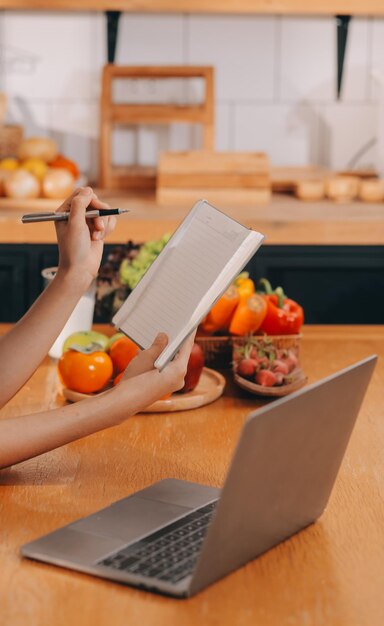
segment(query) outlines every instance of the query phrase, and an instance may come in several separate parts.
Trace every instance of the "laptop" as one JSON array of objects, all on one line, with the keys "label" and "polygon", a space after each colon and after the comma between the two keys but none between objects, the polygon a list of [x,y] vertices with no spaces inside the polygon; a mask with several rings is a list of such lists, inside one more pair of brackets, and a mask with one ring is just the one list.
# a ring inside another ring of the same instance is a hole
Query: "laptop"
[{"label": "laptop", "polygon": [[216,488],[175,479],[162,480],[95,513],[24,545],[21,550],[23,556],[155,592],[180,598],[189,597],[311,524],[322,514],[330,495],[377,358],[373,355],[317,382],[252,412],[245,423],[222,490]]}]

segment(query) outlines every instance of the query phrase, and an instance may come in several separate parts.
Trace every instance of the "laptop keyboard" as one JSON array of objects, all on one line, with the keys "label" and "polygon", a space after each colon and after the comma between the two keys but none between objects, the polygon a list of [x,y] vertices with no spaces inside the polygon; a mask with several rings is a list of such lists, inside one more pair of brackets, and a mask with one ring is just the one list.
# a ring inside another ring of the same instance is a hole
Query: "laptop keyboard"
[{"label": "laptop keyboard", "polygon": [[135,544],[131,544],[97,563],[98,564],[118,570],[164,581],[175,583],[189,575],[193,570],[212,515],[217,502],[216,501],[197,510],[179,520],[144,538]]}]

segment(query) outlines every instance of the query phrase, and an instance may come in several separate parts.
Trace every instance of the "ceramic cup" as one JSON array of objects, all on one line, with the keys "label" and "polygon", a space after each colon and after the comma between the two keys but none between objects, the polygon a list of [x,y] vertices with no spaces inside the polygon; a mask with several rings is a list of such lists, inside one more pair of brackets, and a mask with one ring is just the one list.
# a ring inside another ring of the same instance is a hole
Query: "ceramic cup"
[{"label": "ceramic cup", "polygon": [[[81,298],[72,313],[67,322],[54,343],[48,353],[50,357],[57,359],[61,357],[63,344],[67,337],[75,332],[91,330],[93,321],[95,303],[96,281],[94,280],[89,289]],[[44,288],[53,280],[57,270],[57,267],[50,267],[42,270],[42,276],[44,280]]]}]

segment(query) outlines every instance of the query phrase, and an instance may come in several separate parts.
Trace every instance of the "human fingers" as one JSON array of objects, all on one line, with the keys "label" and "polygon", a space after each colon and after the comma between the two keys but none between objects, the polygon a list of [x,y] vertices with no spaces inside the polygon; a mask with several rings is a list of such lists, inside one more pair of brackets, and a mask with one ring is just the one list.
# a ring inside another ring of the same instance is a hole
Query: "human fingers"
[{"label": "human fingers", "polygon": [[108,217],[99,217],[92,219],[89,225],[92,240],[98,240],[103,239],[115,228],[116,224],[116,219],[113,215]]},{"label": "human fingers", "polygon": [[[105,230],[105,225],[103,217],[95,217],[90,219],[88,223],[89,229],[91,236],[92,241],[97,241],[104,238]],[[87,216],[87,214],[84,215]]]},{"label": "human fingers", "polygon": [[107,235],[111,232],[113,231],[116,226],[117,222],[117,220],[115,216],[110,216],[104,221],[106,222],[105,231],[105,235]]},{"label": "human fingers", "polygon": [[56,212],[66,212],[70,211],[73,198],[79,194],[83,189],[82,187],[75,189],[71,195],[66,198],[62,204],[56,209]]},{"label": "human fingers", "polygon": [[[104,239],[107,234],[112,231],[115,227],[116,221],[114,217],[99,217],[92,219],[90,226],[91,236],[92,240],[97,240]],[[97,195],[93,192],[91,201],[89,206],[94,209],[109,209],[111,205],[99,199]]]},{"label": "human fingers", "polygon": [[171,362],[163,371],[166,375],[170,375],[172,380],[173,390],[174,391],[180,390],[184,385],[184,381],[187,371],[189,359],[194,342],[196,331],[194,331],[184,342],[175,358]]},{"label": "human fingers", "polygon": [[106,202],[101,200],[93,190],[93,192],[91,202],[91,207],[95,209],[107,209],[111,208],[109,204]]},{"label": "human fingers", "polygon": [[167,333],[159,332],[155,338],[152,344],[145,352],[149,355],[155,360],[159,356],[166,346],[168,342],[168,338],[166,334]]},{"label": "human fingers", "polygon": [[168,336],[164,333],[159,333],[152,344],[149,348],[140,352],[130,363],[124,373],[123,378],[127,379],[145,372],[152,370],[154,367],[154,363],[166,346],[168,342]]},{"label": "human fingers", "polygon": [[86,210],[90,203],[91,197],[94,191],[89,187],[85,187],[78,192],[73,198],[70,205],[69,224],[83,224],[85,220],[86,214]]},{"label": "human fingers", "polygon": [[178,353],[175,358],[175,360],[181,360],[185,361],[186,358],[188,362],[190,353],[192,349],[195,340],[196,332],[198,331],[194,330],[183,343]]}]

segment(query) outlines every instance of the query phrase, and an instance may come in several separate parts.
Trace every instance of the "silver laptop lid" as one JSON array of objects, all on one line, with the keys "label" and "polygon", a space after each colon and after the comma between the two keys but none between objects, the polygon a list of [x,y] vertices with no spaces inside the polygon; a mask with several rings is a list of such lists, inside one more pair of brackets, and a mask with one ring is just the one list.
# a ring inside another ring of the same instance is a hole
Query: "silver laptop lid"
[{"label": "silver laptop lid", "polygon": [[314,521],[323,512],[334,483],[377,358],[372,356],[252,413],[244,427],[212,522],[207,534],[192,580],[190,592],[193,593],[260,554]]}]

